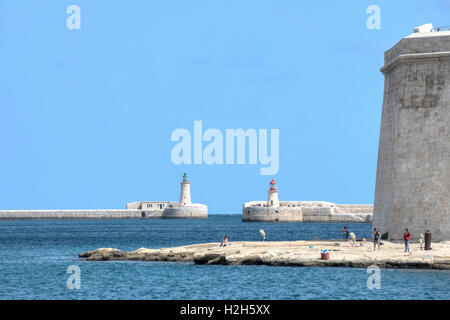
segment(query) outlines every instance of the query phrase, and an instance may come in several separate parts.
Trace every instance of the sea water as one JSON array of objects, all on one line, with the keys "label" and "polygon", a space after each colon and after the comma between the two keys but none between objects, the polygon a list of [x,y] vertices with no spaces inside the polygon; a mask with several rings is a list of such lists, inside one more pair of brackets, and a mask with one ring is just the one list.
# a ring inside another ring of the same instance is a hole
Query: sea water
[{"label": "sea water", "polygon": [[[267,241],[327,239],[337,239],[341,237],[341,229],[345,225],[360,238],[371,238],[371,224],[315,223],[242,223],[240,215],[210,215],[206,220],[0,220],[0,299],[450,299],[450,271],[442,270],[381,269],[380,280],[380,289],[368,289],[367,280],[372,274],[364,268],[239,266],[207,265],[195,265],[191,263],[124,261],[89,262],[78,259],[77,254],[102,247],[108,247],[131,251],[142,247],[157,248],[209,242],[220,242],[224,234],[228,235],[232,246],[233,241],[260,241],[259,229],[264,229]],[[68,280],[73,274],[66,272],[69,266],[79,266],[79,290],[68,285]]]}]

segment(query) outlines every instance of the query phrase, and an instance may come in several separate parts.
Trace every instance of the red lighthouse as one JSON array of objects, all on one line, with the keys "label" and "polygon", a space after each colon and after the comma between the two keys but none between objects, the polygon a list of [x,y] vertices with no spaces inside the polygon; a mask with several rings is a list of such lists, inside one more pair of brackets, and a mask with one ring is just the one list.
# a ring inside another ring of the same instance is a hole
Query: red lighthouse
[{"label": "red lighthouse", "polygon": [[270,183],[270,187],[268,191],[268,196],[267,205],[273,207],[277,207],[279,206],[278,193],[276,185],[276,183],[272,178],[272,181]]}]

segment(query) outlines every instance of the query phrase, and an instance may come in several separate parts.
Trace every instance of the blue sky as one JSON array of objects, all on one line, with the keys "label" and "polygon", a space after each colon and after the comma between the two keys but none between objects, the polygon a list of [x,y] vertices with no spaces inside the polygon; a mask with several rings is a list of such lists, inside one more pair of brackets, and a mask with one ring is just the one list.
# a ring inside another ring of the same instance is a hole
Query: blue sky
[{"label": "blue sky", "polygon": [[[193,202],[208,203],[210,213],[240,213],[243,201],[266,200],[268,184],[273,177],[277,181],[281,200],[321,200],[342,203],[373,203],[384,78],[378,69],[383,65],[383,53],[418,25],[431,22],[436,26],[450,25],[450,1],[252,1],[149,1],[92,1],[78,0],[64,1],[0,0],[0,209],[123,208],[127,202],[143,200],[178,201],[179,183],[185,171],[191,177]],[[280,129],[280,168],[275,176],[260,176],[260,165],[174,165],[171,160],[171,133],[179,127],[193,131],[193,120],[201,120],[205,129]],[[73,3],[81,8],[81,30],[68,30],[66,8]],[[369,30],[366,26],[368,5],[378,5],[381,10],[381,30]]]}]

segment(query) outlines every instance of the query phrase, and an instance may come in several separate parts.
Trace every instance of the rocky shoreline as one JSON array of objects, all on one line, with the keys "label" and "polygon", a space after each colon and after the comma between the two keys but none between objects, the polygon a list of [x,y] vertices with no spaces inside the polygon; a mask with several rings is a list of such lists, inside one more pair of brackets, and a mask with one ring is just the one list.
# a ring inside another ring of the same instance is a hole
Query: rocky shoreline
[{"label": "rocky shoreline", "polygon": [[[101,248],[83,253],[78,256],[89,261],[107,261],[116,260],[188,262],[200,265],[265,265],[269,266],[330,267],[347,267],[364,268],[373,265],[383,268],[438,269],[450,269],[450,242],[434,243],[430,251],[419,250],[419,244],[411,244],[412,255],[404,253],[404,245],[400,243],[394,243],[385,241],[380,250],[374,252],[372,243],[357,242],[356,246],[352,246],[350,242],[335,240],[331,241],[291,241],[269,242],[233,242],[230,246],[220,247],[218,243],[197,244],[170,248],[152,249],[142,248],[129,252],[111,248]],[[329,251],[330,255],[330,260],[321,260],[321,253],[324,249]]]}]

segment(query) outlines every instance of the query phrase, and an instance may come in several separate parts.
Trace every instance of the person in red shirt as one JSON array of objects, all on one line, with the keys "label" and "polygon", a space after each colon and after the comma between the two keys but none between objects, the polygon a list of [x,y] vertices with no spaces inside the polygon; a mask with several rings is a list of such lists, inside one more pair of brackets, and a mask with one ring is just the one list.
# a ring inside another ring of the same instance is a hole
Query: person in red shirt
[{"label": "person in red shirt", "polygon": [[405,244],[405,252],[410,252],[410,249],[409,244],[411,235],[408,230],[409,229],[405,228],[404,236],[403,237]]}]

